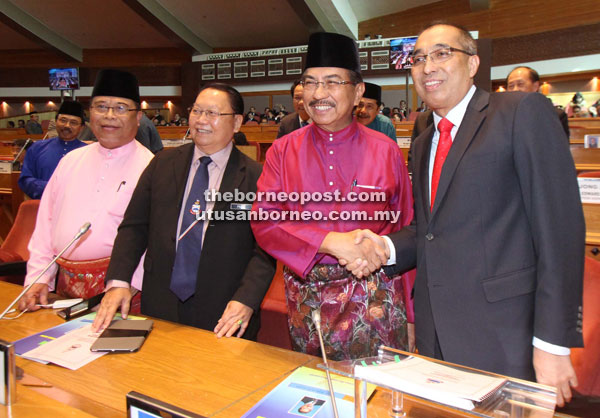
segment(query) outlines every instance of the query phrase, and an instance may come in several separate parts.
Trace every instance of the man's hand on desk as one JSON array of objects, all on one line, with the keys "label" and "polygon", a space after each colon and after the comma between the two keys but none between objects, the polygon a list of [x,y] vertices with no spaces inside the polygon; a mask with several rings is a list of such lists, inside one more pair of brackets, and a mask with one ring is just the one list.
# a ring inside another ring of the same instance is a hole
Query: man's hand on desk
[{"label": "man's hand on desk", "polygon": [[48,285],[41,283],[36,283],[26,292],[20,300],[18,306],[19,310],[23,311],[26,309],[29,311],[34,311],[40,309],[40,306],[36,306],[37,303],[44,305],[48,304]]},{"label": "man's hand on desk", "polygon": [[232,300],[228,303],[224,312],[214,330],[218,338],[225,336],[230,338],[237,331],[236,337],[241,337],[244,333],[248,325],[250,319],[254,311],[249,307],[237,301]]},{"label": "man's hand on desk", "polygon": [[106,293],[102,300],[100,307],[97,312],[96,317],[92,325],[93,332],[97,332],[102,329],[106,328],[110,324],[113,319],[115,314],[119,307],[121,308],[121,316],[126,320],[130,307],[130,303],[132,296],[130,289],[123,287],[111,287]]},{"label": "man's hand on desk", "polygon": [[538,383],[544,384],[556,387],[557,391],[557,405],[560,407],[564,406],[565,402],[569,402],[572,396],[571,387],[575,387],[579,384],[569,355],[556,355],[534,347],[533,350],[533,363],[536,375],[536,379]]}]

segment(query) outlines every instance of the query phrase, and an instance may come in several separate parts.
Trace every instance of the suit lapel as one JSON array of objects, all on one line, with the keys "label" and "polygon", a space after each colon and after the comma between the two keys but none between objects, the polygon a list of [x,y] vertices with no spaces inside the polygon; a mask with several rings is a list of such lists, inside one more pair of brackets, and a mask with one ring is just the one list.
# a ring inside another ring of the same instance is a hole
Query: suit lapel
[{"label": "suit lapel", "polygon": [[415,123],[417,131],[417,136],[413,142],[413,146],[412,155],[416,157],[413,163],[413,179],[418,181],[419,190],[421,190],[421,198],[426,218],[429,220],[430,213],[429,208],[429,158],[431,147],[431,142],[434,132],[433,116],[432,112],[428,112],[429,114],[424,118],[419,117]]},{"label": "suit lapel", "polygon": [[486,115],[485,110],[489,102],[489,93],[477,88],[473,97],[469,103],[464,117],[459,128],[442,169],[436,195],[436,201],[433,208],[432,217],[435,215],[448,189],[457,168],[464,154],[473,140],[479,128],[485,119]]},{"label": "suit lapel", "polygon": [[[190,144],[188,145],[181,146],[176,149],[179,154],[177,158],[173,158],[171,162],[175,184],[178,213],[181,208],[184,192],[192,162],[194,151],[194,144]],[[182,160],[186,162],[182,164]]]},{"label": "suit lapel", "polygon": [[[234,146],[232,149],[221,183],[219,190],[220,193],[231,192],[240,187],[245,177],[246,164],[241,157],[241,152]],[[214,210],[229,210],[228,206],[232,202],[217,201],[215,204]]]},{"label": "suit lapel", "polygon": [[301,126],[298,113],[294,113],[293,126],[294,129],[292,130],[296,130],[301,128]]}]

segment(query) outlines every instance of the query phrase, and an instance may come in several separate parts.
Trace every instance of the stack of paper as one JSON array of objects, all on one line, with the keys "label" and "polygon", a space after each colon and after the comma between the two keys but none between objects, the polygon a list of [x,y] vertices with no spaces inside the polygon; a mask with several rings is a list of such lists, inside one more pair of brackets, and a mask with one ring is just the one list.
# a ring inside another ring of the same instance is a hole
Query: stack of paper
[{"label": "stack of paper", "polygon": [[474,409],[474,402],[480,402],[492,395],[505,383],[506,379],[471,372],[463,371],[424,359],[415,357],[409,357],[404,360],[369,366],[355,366],[355,375],[371,382],[401,391],[401,392],[417,396],[459,408],[469,410]]}]

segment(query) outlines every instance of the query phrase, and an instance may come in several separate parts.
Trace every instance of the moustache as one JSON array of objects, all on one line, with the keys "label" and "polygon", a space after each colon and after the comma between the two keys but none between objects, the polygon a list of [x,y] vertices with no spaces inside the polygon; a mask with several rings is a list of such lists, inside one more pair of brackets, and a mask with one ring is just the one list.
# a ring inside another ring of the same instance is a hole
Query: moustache
[{"label": "moustache", "polygon": [[336,105],[335,103],[330,101],[324,100],[314,100],[309,103],[309,106],[313,107],[314,106],[328,106],[335,107]]}]

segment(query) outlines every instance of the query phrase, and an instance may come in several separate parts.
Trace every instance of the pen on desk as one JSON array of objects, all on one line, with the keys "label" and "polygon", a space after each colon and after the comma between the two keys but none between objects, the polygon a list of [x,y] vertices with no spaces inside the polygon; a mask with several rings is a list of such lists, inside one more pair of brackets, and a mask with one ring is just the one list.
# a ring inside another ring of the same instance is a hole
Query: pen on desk
[{"label": "pen on desk", "polygon": [[119,192],[122,186],[126,184],[126,182],[124,179],[119,185],[117,191],[118,192]]}]

